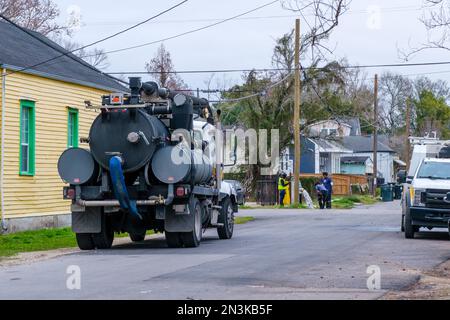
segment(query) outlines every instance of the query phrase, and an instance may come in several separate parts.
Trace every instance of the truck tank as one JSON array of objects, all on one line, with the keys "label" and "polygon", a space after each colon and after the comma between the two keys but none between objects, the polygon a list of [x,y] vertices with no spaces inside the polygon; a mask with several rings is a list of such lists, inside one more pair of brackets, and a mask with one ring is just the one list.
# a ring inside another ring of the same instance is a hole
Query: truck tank
[{"label": "truck tank", "polygon": [[92,126],[90,132],[90,146],[91,152],[95,160],[105,169],[109,169],[109,162],[112,156],[118,155],[124,159],[123,168],[124,173],[134,172],[139,170],[147,164],[158,149],[165,146],[169,137],[169,132],[165,125],[156,117],[152,116],[141,110],[122,110],[118,109],[113,112],[103,113],[97,117]]},{"label": "truck tank", "polygon": [[163,183],[169,184],[180,183],[187,183],[192,182],[195,184],[203,184],[211,180],[213,173],[213,166],[209,158],[203,154],[202,150],[190,150],[184,145],[181,143],[175,146],[167,146],[157,151],[152,160],[151,168],[156,178]]}]

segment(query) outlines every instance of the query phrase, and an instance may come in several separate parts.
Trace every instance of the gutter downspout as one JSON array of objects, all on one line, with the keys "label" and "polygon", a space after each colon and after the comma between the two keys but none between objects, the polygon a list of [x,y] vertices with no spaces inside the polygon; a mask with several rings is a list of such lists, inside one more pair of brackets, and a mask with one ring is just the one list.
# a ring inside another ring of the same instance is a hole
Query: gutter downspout
[{"label": "gutter downspout", "polygon": [[7,231],[7,227],[5,219],[4,202],[4,168],[5,148],[4,144],[5,128],[5,123],[6,91],[6,74],[7,70],[4,68],[2,68],[2,95],[1,100],[2,98],[1,111],[1,149],[0,178],[0,192],[1,220],[0,233]]}]

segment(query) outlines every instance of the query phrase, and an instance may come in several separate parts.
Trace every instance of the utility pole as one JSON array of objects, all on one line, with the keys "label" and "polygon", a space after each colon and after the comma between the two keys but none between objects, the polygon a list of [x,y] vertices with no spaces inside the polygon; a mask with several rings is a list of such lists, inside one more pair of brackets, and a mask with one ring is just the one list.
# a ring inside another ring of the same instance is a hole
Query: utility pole
[{"label": "utility pole", "polygon": [[378,185],[377,177],[378,171],[378,76],[379,75],[375,74],[374,87],[374,120],[373,125],[374,129],[373,136],[373,175],[374,179],[373,188],[373,195],[375,198],[376,194],[376,190]]},{"label": "utility pole", "polygon": [[293,124],[294,128],[295,159],[294,170],[294,204],[297,205],[299,204],[299,194],[300,172],[301,143],[300,128],[300,116],[301,112],[300,108],[301,92],[300,69],[300,19],[296,19],[295,30],[295,95]]},{"label": "utility pole", "polygon": [[409,172],[411,161],[411,146],[410,141],[411,119],[411,103],[409,97],[406,101],[406,151],[406,161],[407,165],[406,169],[408,173]]}]

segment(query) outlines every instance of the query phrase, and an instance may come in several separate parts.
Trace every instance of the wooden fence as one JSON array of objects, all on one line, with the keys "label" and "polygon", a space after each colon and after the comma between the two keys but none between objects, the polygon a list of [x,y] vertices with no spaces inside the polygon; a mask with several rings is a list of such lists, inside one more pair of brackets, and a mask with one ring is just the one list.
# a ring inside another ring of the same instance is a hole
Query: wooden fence
[{"label": "wooden fence", "polygon": [[[271,177],[266,177],[265,179],[257,181],[256,194],[256,200],[258,204],[265,205],[273,205],[278,203],[278,177],[273,176]],[[352,194],[352,185],[361,185],[363,186],[368,184],[368,180],[366,176],[359,175],[337,174],[332,174],[331,177],[333,180],[333,194],[339,196],[346,196]],[[300,178],[312,178],[318,181],[323,177],[321,174],[301,174]],[[304,186],[307,190],[310,188]]]},{"label": "wooden fence", "polygon": [[[351,185],[359,184],[360,185],[367,185],[368,183],[367,177],[362,175],[335,174],[332,174],[331,177],[333,181],[333,191],[334,195],[351,195]],[[303,178],[315,178],[319,181],[323,176],[320,174],[301,174],[300,177]]]}]

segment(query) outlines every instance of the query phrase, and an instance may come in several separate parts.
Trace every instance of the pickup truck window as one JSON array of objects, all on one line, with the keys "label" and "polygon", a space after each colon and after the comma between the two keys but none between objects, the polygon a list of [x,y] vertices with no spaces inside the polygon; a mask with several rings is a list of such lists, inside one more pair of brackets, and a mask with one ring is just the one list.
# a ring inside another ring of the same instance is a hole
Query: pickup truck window
[{"label": "pickup truck window", "polygon": [[441,179],[450,180],[450,162],[424,162],[421,166],[418,173],[417,178],[437,179]]}]

